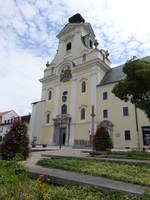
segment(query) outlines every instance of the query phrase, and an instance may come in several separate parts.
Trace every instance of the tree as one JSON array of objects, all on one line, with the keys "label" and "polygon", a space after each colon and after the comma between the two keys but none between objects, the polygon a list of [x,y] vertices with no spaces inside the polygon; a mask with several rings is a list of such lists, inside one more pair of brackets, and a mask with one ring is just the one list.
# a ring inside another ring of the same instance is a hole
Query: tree
[{"label": "tree", "polygon": [[125,79],[121,81],[117,84],[114,87],[112,91],[115,95],[116,96],[122,100],[126,101],[125,102],[129,101],[134,104],[135,104],[136,107],[142,109],[150,120],[150,63],[146,61],[137,59],[139,60],[137,60],[131,61],[131,60],[126,63],[123,68],[123,71],[126,75]]},{"label": "tree", "polygon": [[26,160],[28,157],[30,152],[29,143],[29,138],[27,132],[27,126],[23,123],[20,121],[16,121],[18,122],[14,122],[9,132],[5,135],[1,148],[2,159],[7,160],[9,160],[17,157],[17,156],[22,160]]},{"label": "tree", "polygon": [[112,148],[112,142],[107,129],[105,127],[101,126],[99,126],[96,131],[96,134],[94,135],[93,142],[93,149],[97,151],[104,151],[108,148]]}]

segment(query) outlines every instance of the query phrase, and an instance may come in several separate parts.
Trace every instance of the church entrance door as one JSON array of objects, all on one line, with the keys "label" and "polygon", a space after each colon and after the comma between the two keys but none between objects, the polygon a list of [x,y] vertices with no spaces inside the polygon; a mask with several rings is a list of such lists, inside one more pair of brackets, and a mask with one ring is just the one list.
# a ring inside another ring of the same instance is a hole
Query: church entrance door
[{"label": "church entrance door", "polygon": [[66,137],[66,128],[61,128],[61,139],[62,145],[65,145]]}]

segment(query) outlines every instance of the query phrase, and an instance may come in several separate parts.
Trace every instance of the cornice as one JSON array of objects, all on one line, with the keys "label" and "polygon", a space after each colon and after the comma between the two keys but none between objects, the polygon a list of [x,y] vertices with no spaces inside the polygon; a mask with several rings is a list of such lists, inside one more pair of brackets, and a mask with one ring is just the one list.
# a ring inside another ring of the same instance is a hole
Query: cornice
[{"label": "cornice", "polygon": [[47,76],[38,80],[42,83],[46,83],[53,80],[57,80],[58,78],[58,76],[56,75],[51,75]]},{"label": "cornice", "polygon": [[85,63],[77,65],[74,67],[73,72],[77,72],[80,71],[90,68],[92,68],[93,66],[97,66],[102,67],[107,71],[111,69],[109,66],[104,63],[98,58],[88,61]]},{"label": "cornice", "polygon": [[[96,66],[97,66],[104,69],[106,71],[110,70],[111,69],[108,65],[104,63],[98,58],[88,61],[85,63],[77,65],[74,67],[72,67],[72,74],[75,74],[75,78],[76,77],[76,73],[89,69],[93,70],[91,69]],[[63,67],[60,66],[64,66],[66,64],[72,64],[72,62],[70,61],[66,61],[61,63],[57,66],[58,71],[57,72],[57,74],[51,75],[49,75],[39,80],[42,83],[46,83],[53,80],[58,80],[59,78],[59,74],[58,72],[61,70],[59,69]],[[95,75],[97,73],[96,70],[96,69],[93,71],[91,71],[91,75]]]}]

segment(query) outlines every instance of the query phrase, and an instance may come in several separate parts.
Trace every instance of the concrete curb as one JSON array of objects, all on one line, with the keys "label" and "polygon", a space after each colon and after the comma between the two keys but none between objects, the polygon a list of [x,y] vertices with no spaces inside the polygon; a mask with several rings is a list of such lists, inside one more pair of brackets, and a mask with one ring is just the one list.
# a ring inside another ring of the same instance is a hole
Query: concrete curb
[{"label": "concrete curb", "polygon": [[101,161],[99,160],[106,161],[119,162],[124,163],[124,162],[128,163],[141,164],[145,164],[150,165],[150,160],[141,160],[127,159],[111,158],[99,158],[91,157],[81,156],[83,155],[79,156],[73,156],[67,155],[69,156],[59,155],[45,154],[41,154],[41,157],[45,158],[43,157],[51,158],[49,157],[63,158],[67,158],[71,159],[75,158],[86,159],[93,160],[97,160]]},{"label": "concrete curb", "polygon": [[48,151],[58,151],[59,149],[45,148],[33,148],[32,147],[31,152],[35,152]]}]

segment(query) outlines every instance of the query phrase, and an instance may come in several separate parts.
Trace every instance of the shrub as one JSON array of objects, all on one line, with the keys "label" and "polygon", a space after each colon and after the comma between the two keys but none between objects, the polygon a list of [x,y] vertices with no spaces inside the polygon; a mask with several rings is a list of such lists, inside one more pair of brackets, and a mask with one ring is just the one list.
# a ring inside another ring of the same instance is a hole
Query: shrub
[{"label": "shrub", "polygon": [[1,155],[3,160],[9,160],[13,159],[22,160],[26,160],[29,155],[30,151],[29,144],[29,138],[27,132],[27,126],[23,123],[20,121],[16,121],[18,122],[14,122],[9,132],[5,135],[1,148]]},{"label": "shrub", "polygon": [[108,130],[104,127],[100,126],[102,127],[98,127],[96,131],[96,134],[94,135],[93,142],[93,149],[97,151],[103,151],[107,149],[108,148],[112,148],[112,141],[109,135]]}]

